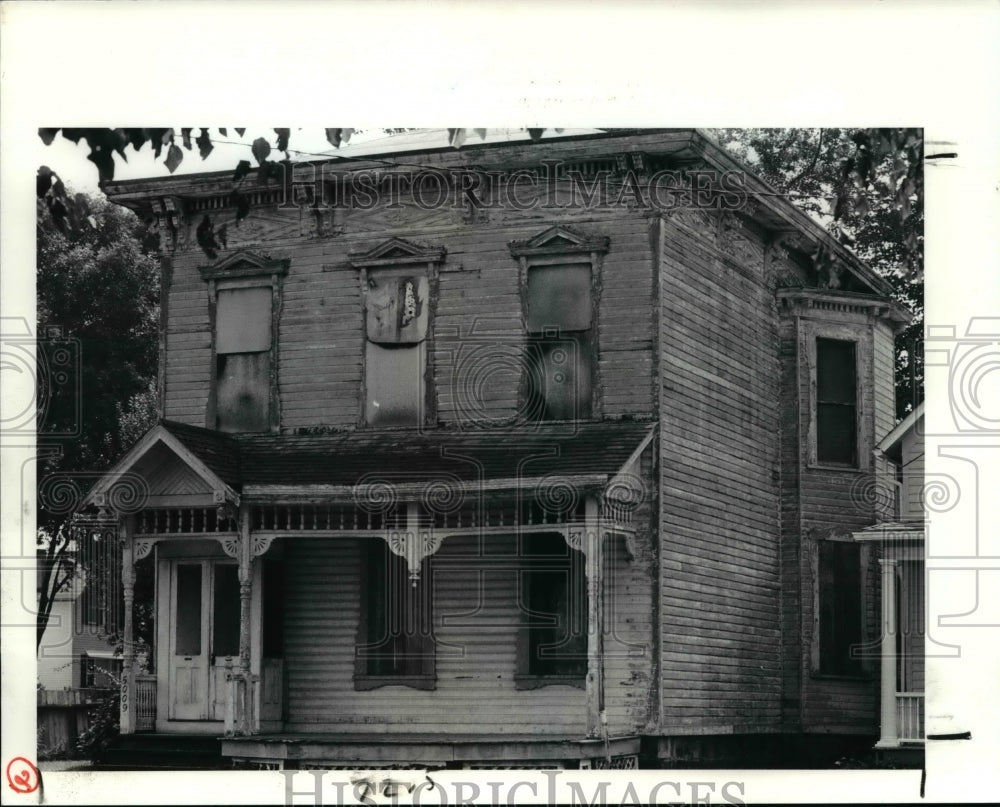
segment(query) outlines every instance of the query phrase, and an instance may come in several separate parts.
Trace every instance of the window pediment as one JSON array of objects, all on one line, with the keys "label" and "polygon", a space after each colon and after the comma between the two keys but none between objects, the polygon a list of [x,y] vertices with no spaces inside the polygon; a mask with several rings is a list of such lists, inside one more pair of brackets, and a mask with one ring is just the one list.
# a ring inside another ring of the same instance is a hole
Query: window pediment
[{"label": "window pediment", "polygon": [[240,250],[213,264],[199,267],[199,272],[203,280],[218,280],[232,278],[241,278],[268,275],[286,275],[289,267],[289,259],[274,259],[264,253],[246,250]]},{"label": "window pediment", "polygon": [[597,237],[589,237],[568,227],[558,225],[549,228],[529,239],[512,241],[508,245],[514,257],[522,257],[571,254],[578,253],[606,253],[609,248],[610,240],[607,236]]},{"label": "window pediment", "polygon": [[349,257],[351,266],[358,269],[385,266],[395,266],[409,264],[434,264],[443,262],[446,254],[445,247],[428,247],[400,238],[391,238],[365,252],[353,253]]}]

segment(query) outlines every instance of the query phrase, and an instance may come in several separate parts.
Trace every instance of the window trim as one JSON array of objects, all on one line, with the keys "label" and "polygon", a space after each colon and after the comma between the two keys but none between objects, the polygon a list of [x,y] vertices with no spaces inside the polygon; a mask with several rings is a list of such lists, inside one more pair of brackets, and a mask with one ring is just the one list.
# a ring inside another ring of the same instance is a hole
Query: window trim
[{"label": "window trim", "polygon": [[[354,647],[354,663],[353,686],[355,691],[368,691],[387,686],[401,686],[428,691],[435,690],[437,681],[437,642],[433,634],[426,638],[427,644],[435,651],[424,656],[421,660],[424,671],[420,673],[409,672],[401,674],[375,674],[368,671],[369,660],[357,652],[359,648],[369,643],[370,616],[367,601],[371,578],[371,557],[376,547],[383,548],[390,558],[393,554],[382,538],[360,539],[360,582],[359,615]],[[432,574],[428,567],[429,558],[425,558],[418,586],[432,586]],[[433,609],[433,589],[427,589],[422,595]],[[433,632],[433,610],[428,619]],[[400,559],[404,566],[406,560]]]},{"label": "window trim", "polygon": [[[281,420],[278,386],[278,354],[280,318],[283,278],[287,275],[290,261],[286,259],[277,260],[254,252],[241,251],[213,265],[199,267],[200,276],[207,282],[209,326],[211,341],[209,368],[210,380],[205,419],[206,428],[218,430],[217,374],[218,370],[217,339],[217,296],[219,291],[249,288],[271,288],[271,343],[268,351],[269,361],[268,433],[279,433]],[[249,434],[265,432],[244,432]]]},{"label": "window trim", "polygon": [[[604,258],[610,247],[610,238],[606,236],[588,236],[562,224],[549,228],[528,239],[508,242],[510,253],[519,265],[518,285],[520,294],[522,323],[521,336],[523,341],[522,378],[519,393],[519,411],[523,413],[529,404],[530,376],[531,370],[528,366],[529,343],[540,334],[529,332],[525,315],[529,307],[528,278],[531,269],[570,263],[590,265],[591,322],[588,331],[570,331],[569,334],[585,334],[590,348],[590,377],[591,391],[589,416],[575,420],[600,420],[602,416],[599,339],[600,325],[601,278]],[[563,420],[548,420],[549,423],[570,422]]]},{"label": "window trim", "polygon": [[[447,251],[443,246],[431,247],[394,236],[365,251],[350,253],[348,266],[357,272],[361,294],[361,386],[358,404],[357,425],[360,429],[392,430],[422,428],[437,421],[437,403],[434,368],[435,347],[434,326],[439,286],[438,275],[445,261]],[[368,390],[367,345],[368,281],[369,271],[392,276],[424,275],[428,284],[427,334],[421,343],[423,374],[422,412],[416,424],[370,424],[367,417]]]},{"label": "window trim", "polygon": [[[865,355],[866,333],[857,327],[844,326],[840,327],[828,324],[806,323],[804,335],[808,373],[809,394],[807,399],[809,428],[808,437],[808,468],[818,470],[855,472],[871,470],[871,450],[865,450],[865,446],[871,446],[868,421],[864,405],[865,395],[865,379],[871,375],[867,364],[871,359]],[[855,362],[855,460],[854,464],[833,462],[828,460],[820,461],[818,457],[818,387],[817,341],[820,339],[850,342],[854,344]]]}]

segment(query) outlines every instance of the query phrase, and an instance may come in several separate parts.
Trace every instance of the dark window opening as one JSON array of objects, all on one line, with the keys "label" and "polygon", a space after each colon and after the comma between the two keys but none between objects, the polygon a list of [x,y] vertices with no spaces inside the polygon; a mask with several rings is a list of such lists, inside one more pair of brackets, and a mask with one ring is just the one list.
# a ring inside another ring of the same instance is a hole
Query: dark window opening
[{"label": "dark window opening", "polygon": [[529,676],[557,676],[584,679],[587,670],[588,636],[588,612],[584,557],[582,553],[570,549],[560,534],[543,533],[523,536],[522,556],[526,565],[522,578],[521,608],[526,624],[525,660],[520,667]]},{"label": "dark window opening", "polygon": [[432,597],[429,564],[425,560],[419,581],[414,586],[410,578],[406,561],[391,551],[384,540],[370,540],[366,547],[365,590],[363,594],[363,641],[357,648],[357,672],[359,676],[390,677],[401,679],[400,683],[428,688],[434,674],[435,648],[432,627]]},{"label": "dark window opening", "polygon": [[832,541],[819,543],[819,578],[818,585],[819,607],[819,672],[823,674],[854,676],[862,674],[861,660],[852,657],[852,648],[858,648],[862,642],[862,608],[861,547],[852,543]]},{"label": "dark window opening", "polygon": [[592,414],[594,352],[593,347],[593,318],[590,264],[561,264],[531,267],[528,272],[527,287],[526,329],[528,334],[526,348],[526,403],[528,419],[542,421],[590,418]]},{"label": "dark window opening", "polygon": [[816,405],[817,461],[857,466],[857,401],[856,348],[854,342],[819,338],[816,343]]}]

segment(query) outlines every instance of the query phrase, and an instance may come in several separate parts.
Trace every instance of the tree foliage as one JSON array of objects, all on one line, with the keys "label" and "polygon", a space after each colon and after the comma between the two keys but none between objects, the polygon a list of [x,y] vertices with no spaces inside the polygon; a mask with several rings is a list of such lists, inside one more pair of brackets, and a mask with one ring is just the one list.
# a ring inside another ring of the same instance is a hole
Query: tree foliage
[{"label": "tree foliage", "polygon": [[721,129],[713,131],[722,145],[744,161],[764,179],[817,220],[891,284],[896,299],[914,313],[914,321],[896,337],[897,415],[901,417],[923,398],[922,330],[923,326],[923,141],[920,129],[827,129]]},{"label": "tree foliage", "polygon": [[39,199],[36,232],[36,277],[39,344],[38,403],[39,494],[37,504],[39,571],[39,608],[37,640],[40,644],[55,597],[72,583],[80,556],[67,518],[94,478],[94,471],[109,466],[135,438],[155,422],[155,381],[157,369],[157,330],[159,311],[159,275],[157,262],[142,245],[143,228],[133,213],[103,200],[80,194],[73,197],[80,210],[86,210],[77,227],[61,227],[48,212],[46,200]]}]

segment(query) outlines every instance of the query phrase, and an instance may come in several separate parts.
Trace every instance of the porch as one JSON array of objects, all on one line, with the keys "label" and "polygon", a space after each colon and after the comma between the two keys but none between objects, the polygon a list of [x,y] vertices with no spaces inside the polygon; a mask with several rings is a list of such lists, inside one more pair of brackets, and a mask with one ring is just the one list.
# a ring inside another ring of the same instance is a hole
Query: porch
[{"label": "porch", "polygon": [[[245,470],[250,451],[231,437],[188,427],[158,430],[92,498],[98,509],[113,501],[115,479],[138,474],[149,491],[141,506],[118,516],[126,606],[121,732],[224,737],[223,754],[249,765],[424,762],[441,766],[512,764],[587,765],[629,758],[645,713],[625,695],[607,697],[607,687],[631,687],[650,656],[613,646],[624,637],[647,642],[617,597],[606,614],[608,591],[649,580],[639,561],[649,556],[649,505],[641,491],[653,432],[649,424],[615,424],[562,437],[527,440],[520,451],[506,446],[502,455],[490,435],[393,438],[382,458],[371,453],[372,435],[360,435],[361,446],[341,434],[319,453],[314,439],[288,453],[281,437],[265,450],[255,437],[255,477]],[[535,669],[525,666],[533,640],[525,629],[534,596],[568,622],[573,601],[582,646],[563,636],[570,660]],[[136,567],[145,561],[155,567],[156,625],[151,670],[139,670],[131,623]],[[393,629],[388,645],[365,625],[384,619],[389,589],[401,602],[424,603],[436,620],[430,632]],[[551,593],[556,587],[529,583],[538,571],[580,582],[580,595]],[[366,483],[366,471],[384,462],[394,469]],[[524,455],[537,466],[529,476],[516,475],[526,465]],[[481,459],[451,459],[447,448]],[[273,568],[281,568],[277,589],[268,580]],[[322,468],[333,484],[316,481],[317,468]],[[226,452],[241,452],[241,463],[225,460]],[[232,468],[244,467],[237,492]]]},{"label": "porch", "polygon": [[638,736],[601,739],[559,736],[477,734],[449,735],[421,733],[391,734],[298,734],[291,733],[223,738],[222,754],[232,759],[235,767],[283,770],[377,768],[524,769],[548,768],[565,769],[596,768],[637,768],[640,743]]},{"label": "porch", "polygon": [[882,639],[880,654],[881,701],[880,716],[880,736],[875,749],[884,750],[923,746],[925,734],[924,655],[925,620],[925,568],[923,556],[924,527],[921,521],[877,524],[853,535],[856,541],[878,542],[882,551],[879,561],[881,567]]}]

